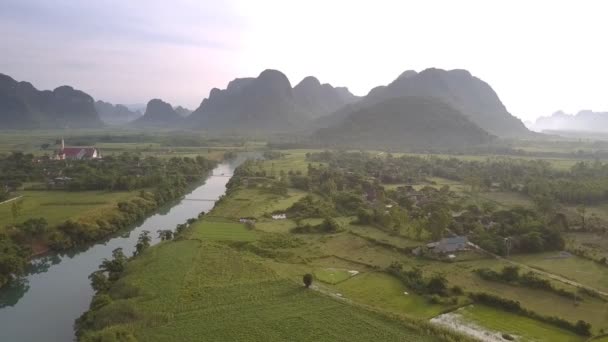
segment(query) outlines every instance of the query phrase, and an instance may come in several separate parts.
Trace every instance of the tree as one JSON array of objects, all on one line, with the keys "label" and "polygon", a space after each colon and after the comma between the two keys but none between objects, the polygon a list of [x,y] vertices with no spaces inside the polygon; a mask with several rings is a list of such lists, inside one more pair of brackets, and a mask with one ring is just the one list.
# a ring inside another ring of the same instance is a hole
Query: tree
[{"label": "tree", "polygon": [[441,207],[437,207],[432,210],[428,222],[428,229],[431,234],[433,239],[437,240],[442,238],[445,231],[448,227],[452,220],[451,213],[445,208]]},{"label": "tree", "polygon": [[513,282],[519,279],[519,267],[515,266],[506,266],[502,269],[501,274],[501,276],[503,280],[509,282]]},{"label": "tree", "polygon": [[165,241],[170,240],[173,238],[173,233],[171,230],[167,229],[165,230],[157,230],[158,235],[161,240],[161,241]]},{"label": "tree", "polygon": [[47,232],[48,228],[48,222],[43,218],[33,218],[27,220],[18,226],[23,232],[32,237],[39,236]]},{"label": "tree", "polygon": [[106,291],[110,288],[110,282],[104,271],[100,270],[99,270],[90,274],[88,278],[90,279],[92,288],[97,292],[101,292]]},{"label": "tree", "polygon": [[12,203],[11,210],[12,216],[14,221],[15,219],[15,222],[20,215],[23,207],[23,200],[17,200]]},{"label": "tree", "polygon": [[312,274],[308,273],[303,276],[303,282],[306,288],[309,288],[311,285],[313,281],[313,277]]},{"label": "tree", "polygon": [[441,295],[445,294],[448,286],[448,282],[447,280],[443,275],[439,274],[435,274],[428,282],[427,289],[431,294],[437,294]]},{"label": "tree", "polygon": [[135,256],[139,255],[146,249],[150,246],[151,239],[149,230],[143,230],[140,234],[138,240],[138,241],[135,247],[136,249],[133,254],[133,256]]},{"label": "tree", "polygon": [[112,251],[112,259],[108,259],[104,258],[104,259],[99,267],[100,271],[108,273],[108,280],[113,281],[118,279],[119,275],[123,272],[126,265],[127,259],[122,249],[123,248],[117,248]]},{"label": "tree", "polygon": [[581,205],[577,207],[576,210],[579,215],[581,219],[581,229],[582,231],[586,231],[586,214],[587,210],[585,206],[583,205]]}]

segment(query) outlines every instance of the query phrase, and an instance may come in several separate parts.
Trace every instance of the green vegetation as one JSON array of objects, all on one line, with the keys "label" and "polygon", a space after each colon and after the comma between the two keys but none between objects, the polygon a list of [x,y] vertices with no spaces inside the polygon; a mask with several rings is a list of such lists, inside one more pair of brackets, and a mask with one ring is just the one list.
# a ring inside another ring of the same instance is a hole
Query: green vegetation
[{"label": "green vegetation", "polygon": [[194,224],[194,229],[191,229],[189,237],[193,239],[227,241],[252,241],[257,237],[255,232],[245,227],[245,224],[232,222],[223,222],[215,220],[203,220]]},{"label": "green vegetation", "polygon": [[320,341],[366,341],[377,339],[388,341],[431,341],[436,339],[396,320],[339,301],[313,291],[306,291],[301,285],[282,279],[253,259],[222,245],[187,240],[162,244],[127,265],[126,274],[109,291],[103,305],[84,315],[78,322],[81,341],[96,341],[103,337],[116,339],[118,334],[142,341],[183,340],[225,340],[308,341],[311,337]]},{"label": "green vegetation", "polygon": [[588,286],[588,287],[597,289],[604,292],[608,292],[608,267],[597,263],[590,260],[579,257],[573,255],[564,257],[553,253],[546,253],[542,254],[514,256],[513,259],[520,262],[535,268],[553,273]]},{"label": "green vegetation", "polygon": [[334,285],[349,279],[353,275],[346,270],[330,268],[325,269],[321,269],[315,270],[314,275],[315,279],[324,282],[328,284],[332,284]]},{"label": "green vegetation", "polygon": [[585,338],[577,335],[566,330],[557,328],[555,326],[522,316],[506,312],[482,305],[472,305],[457,311],[461,315],[466,319],[491,330],[509,334],[509,335],[516,336],[518,341],[534,341],[557,342],[567,342],[584,341]]},{"label": "green vegetation", "polygon": [[[258,312],[264,321],[256,323],[249,338],[270,340],[284,338],[282,329],[266,325],[274,320],[259,299],[290,320],[281,324],[294,330],[290,340],[306,339],[301,323],[318,328],[320,340],[358,339],[357,329],[349,325],[362,322],[352,316],[365,312],[408,331],[395,334],[419,334],[421,328],[439,340],[467,340],[424,322],[447,311],[463,312],[481,307],[484,311],[462,314],[463,319],[483,327],[531,340],[543,334],[557,341],[582,341],[580,335],[597,334],[608,327],[608,307],[601,296],[580,289],[562,279],[522,266],[512,273],[509,263],[469,246],[467,251],[454,251],[454,259],[425,245],[441,237],[464,235],[483,248],[532,266],[525,258],[532,256],[559,255],[580,216],[573,215],[563,206],[532,198],[517,186],[503,189],[495,182],[478,181],[478,177],[452,178],[466,170],[483,170],[493,162],[454,162],[449,159],[355,153],[307,151],[268,153],[269,160],[247,162],[237,169],[226,194],[211,212],[187,229],[178,238],[147,250],[127,264],[127,271],[98,299],[80,322],[84,340],[121,334],[143,340],[187,340],[196,335],[210,339],[237,338],[246,332],[241,328],[217,323],[214,317],[224,317],[223,307],[238,313],[234,322],[251,321],[251,312]],[[306,313],[324,309],[326,300],[351,309],[351,324],[341,320],[342,311],[324,310],[320,320],[311,320]],[[528,172],[535,162],[521,161],[502,161],[490,168],[511,167]],[[496,307],[480,306],[484,299],[500,298]],[[341,336],[326,332],[325,327],[335,325]],[[309,291],[304,290],[307,273],[313,278]],[[226,256],[224,261],[209,254],[212,250]],[[212,312],[203,302],[216,304],[219,309]],[[286,219],[273,219],[272,214],[286,214]],[[376,339],[391,340],[391,336],[374,335]],[[504,237],[512,238],[511,245],[505,244]],[[580,258],[599,267],[600,263]],[[229,260],[237,255],[241,262]],[[235,279],[229,286],[225,279]],[[201,331],[210,326],[220,328]],[[587,286],[598,282],[590,279]],[[288,315],[282,311],[292,307]]]}]

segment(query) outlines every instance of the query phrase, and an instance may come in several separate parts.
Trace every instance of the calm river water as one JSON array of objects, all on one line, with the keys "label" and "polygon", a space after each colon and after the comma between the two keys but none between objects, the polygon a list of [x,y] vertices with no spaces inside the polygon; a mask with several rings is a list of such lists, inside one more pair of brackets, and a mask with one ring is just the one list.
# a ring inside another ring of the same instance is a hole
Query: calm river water
[{"label": "calm river water", "polygon": [[0,342],[35,342],[50,341],[65,342],[74,340],[73,323],[89,306],[93,293],[87,276],[97,269],[104,258],[110,258],[112,250],[122,246],[126,255],[132,255],[140,231],[149,230],[154,238],[152,244],[158,243],[156,231],[160,229],[174,229],[177,224],[183,223],[188,219],[196,216],[202,211],[208,212],[214,205],[216,200],[225,193],[225,186],[236,168],[245,158],[253,155],[241,154],[236,160],[220,164],[214,169],[204,184],[196,188],[179,201],[155,214],[133,229],[94,245],[64,254],[54,254],[37,259],[31,271],[22,281],[0,291]]}]

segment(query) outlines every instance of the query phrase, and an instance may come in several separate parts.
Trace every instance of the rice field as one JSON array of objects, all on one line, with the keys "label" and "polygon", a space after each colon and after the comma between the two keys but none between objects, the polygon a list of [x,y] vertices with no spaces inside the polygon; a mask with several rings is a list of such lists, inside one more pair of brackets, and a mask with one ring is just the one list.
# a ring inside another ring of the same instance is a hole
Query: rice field
[{"label": "rice field", "polygon": [[63,222],[69,219],[88,218],[100,215],[106,210],[113,210],[118,202],[137,196],[136,192],[85,191],[79,192],[57,191],[22,191],[19,195],[24,196],[17,200],[22,203],[22,209],[15,220],[12,214],[12,204],[16,201],[0,204],[0,229],[9,224],[19,223],[31,218],[38,218],[42,217],[46,219],[50,225],[55,225]]},{"label": "rice field", "polygon": [[252,241],[256,239],[256,233],[252,230],[246,228],[244,224],[237,222],[223,222],[215,220],[201,220],[194,224],[191,229],[192,231],[190,237],[194,239],[222,241]]},{"label": "rice field", "polygon": [[187,240],[160,244],[129,264],[126,275],[115,288],[135,287],[139,295],[126,299],[119,299],[118,293],[113,293],[116,299],[96,312],[98,330],[87,337],[101,336],[118,330],[130,334],[141,341],[357,341],[437,341],[432,337],[427,336],[398,320],[348,304],[310,289],[306,289],[300,284],[281,278],[257,261],[222,245]]}]

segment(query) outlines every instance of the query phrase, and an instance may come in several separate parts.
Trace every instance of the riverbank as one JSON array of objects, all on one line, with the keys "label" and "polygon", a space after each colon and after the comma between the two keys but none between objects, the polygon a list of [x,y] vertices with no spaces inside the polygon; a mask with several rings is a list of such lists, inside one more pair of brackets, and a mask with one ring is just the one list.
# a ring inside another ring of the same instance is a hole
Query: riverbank
[{"label": "riverbank", "polygon": [[[116,233],[110,238],[103,239],[101,243],[91,245],[85,248],[72,249],[59,253],[51,253],[37,260],[35,268],[19,282],[15,282],[0,292],[0,328],[3,338],[12,341],[33,341],[38,340],[63,342],[73,340],[74,336],[73,327],[74,320],[88,308],[93,294],[88,277],[105,258],[111,258],[112,250],[121,247],[126,255],[131,255],[137,242],[137,238],[143,230],[151,231],[152,245],[160,241],[156,233],[158,229],[172,229],[203,211],[208,212],[214,205],[214,200],[224,194],[226,185],[232,172],[241,160],[219,163],[202,185],[188,191],[184,198],[168,206],[163,207],[155,214],[147,218],[136,227],[129,231]],[[23,321],[34,321],[38,322],[35,326],[23,325]]]},{"label": "riverbank", "polygon": [[[1,278],[4,287],[13,279],[20,276],[25,270],[24,265],[31,262],[34,257],[50,251],[61,252],[87,245],[103,239],[117,232],[140,222],[163,206],[181,197],[194,185],[207,175],[218,164],[201,157],[176,159],[169,161],[156,161],[158,170],[152,171],[155,176],[151,176],[149,171],[147,177],[160,177],[154,187],[126,192],[98,191],[59,191],[55,190],[35,191],[28,194],[27,200],[21,199],[18,207],[2,208],[0,218],[6,221],[10,219],[13,223],[0,229],[4,234],[1,238],[3,244],[10,246],[12,260],[0,260]],[[137,184],[137,177],[125,178],[118,179],[125,184]],[[88,180],[81,184],[93,184]],[[23,218],[17,221],[21,214],[25,214]]]}]

